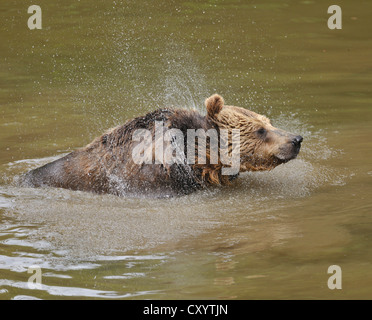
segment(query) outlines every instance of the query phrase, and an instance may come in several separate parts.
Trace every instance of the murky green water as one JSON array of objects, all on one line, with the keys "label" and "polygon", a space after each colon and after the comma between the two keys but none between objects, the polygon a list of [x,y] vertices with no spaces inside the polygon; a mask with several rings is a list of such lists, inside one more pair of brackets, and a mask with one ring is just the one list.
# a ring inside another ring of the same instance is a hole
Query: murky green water
[{"label": "murky green water", "polygon": [[[369,247],[372,240],[372,38],[372,3],[368,1],[336,1],[343,11],[343,30],[327,29],[327,4],[321,1],[76,1],[53,2],[41,0],[43,29],[30,31],[27,26],[27,1],[7,1],[0,6],[0,263],[0,299],[42,298],[207,299],[372,299],[372,252]],[[121,198],[55,189],[29,189],[16,187],[13,182],[14,177],[88,143],[108,128],[161,106],[194,107],[203,110],[203,100],[214,92],[220,93],[228,104],[243,106],[270,117],[276,126],[305,136],[299,158],[268,173],[243,174],[232,187],[212,189],[181,198],[160,200]],[[339,265],[342,270],[342,290],[330,290],[327,285],[329,265]],[[27,268],[37,264],[42,270],[42,289],[29,289]]]}]

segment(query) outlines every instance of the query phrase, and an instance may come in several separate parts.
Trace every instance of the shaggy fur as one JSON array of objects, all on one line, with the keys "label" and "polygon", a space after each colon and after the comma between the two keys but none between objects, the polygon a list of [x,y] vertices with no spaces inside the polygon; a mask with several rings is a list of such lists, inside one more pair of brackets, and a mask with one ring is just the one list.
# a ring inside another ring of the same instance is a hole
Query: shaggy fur
[{"label": "shaggy fur", "polygon": [[[181,163],[165,164],[136,164],[132,158],[132,150],[139,143],[132,140],[134,131],[138,129],[148,129],[155,138],[155,121],[162,121],[166,129],[175,128],[180,129],[184,136],[185,154],[187,154],[187,144],[186,138],[188,129],[215,129],[219,135],[221,129],[240,129],[240,172],[248,171],[269,170],[296,157],[300,148],[302,138],[273,127],[267,118],[240,107],[226,106],[222,97],[216,94],[205,100],[207,115],[203,116],[195,110],[175,109],[159,109],[129,121],[123,125],[110,130],[86,146],[71,153],[62,158],[31,171],[24,175],[21,180],[22,185],[36,187],[49,186],[100,193],[109,193],[117,195],[142,195],[160,197],[187,194],[199,189],[214,185],[226,185],[237,176],[222,175],[221,170],[223,166],[219,156],[217,163],[211,164],[210,138],[206,140],[206,164],[198,163],[196,158],[194,164]],[[146,151],[154,157],[154,144]],[[199,138],[195,145],[195,158],[197,155]],[[230,140],[229,147],[230,153],[232,148]]]}]

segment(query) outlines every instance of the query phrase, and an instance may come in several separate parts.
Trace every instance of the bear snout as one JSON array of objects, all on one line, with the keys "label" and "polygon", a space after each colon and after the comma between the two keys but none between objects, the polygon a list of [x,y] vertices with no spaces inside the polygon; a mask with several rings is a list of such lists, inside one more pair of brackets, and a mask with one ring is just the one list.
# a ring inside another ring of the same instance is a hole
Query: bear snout
[{"label": "bear snout", "polygon": [[298,136],[293,137],[290,142],[291,146],[292,146],[289,158],[290,158],[289,160],[296,158],[299,153],[301,146],[302,140],[303,142],[303,137],[300,135],[296,135]]},{"label": "bear snout", "polygon": [[297,157],[297,156],[299,153],[301,146],[302,140],[303,142],[303,137],[299,135],[297,135],[292,139],[291,143],[293,151],[292,150],[293,156],[293,158]]},{"label": "bear snout", "polygon": [[279,151],[275,156],[279,159],[284,163],[296,158],[301,148],[301,144],[303,140],[303,137],[299,135],[290,135],[289,139],[279,148]]},{"label": "bear snout", "polygon": [[303,140],[303,137],[299,135],[298,135],[294,137],[291,142],[293,146],[298,147],[300,147]]}]

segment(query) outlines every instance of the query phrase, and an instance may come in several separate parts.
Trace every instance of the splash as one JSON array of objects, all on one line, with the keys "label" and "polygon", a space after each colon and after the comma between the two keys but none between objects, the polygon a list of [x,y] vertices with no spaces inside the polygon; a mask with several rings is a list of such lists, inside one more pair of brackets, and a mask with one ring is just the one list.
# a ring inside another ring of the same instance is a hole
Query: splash
[{"label": "splash", "polygon": [[[198,110],[200,113],[205,114],[204,100],[211,95],[211,91],[209,90],[204,77],[197,63],[194,59],[191,54],[184,46],[174,42],[169,42],[165,52],[163,73],[160,77],[164,85],[158,100],[165,106],[171,106],[177,108],[186,108]],[[175,52],[179,53],[175,56],[173,53]]]}]

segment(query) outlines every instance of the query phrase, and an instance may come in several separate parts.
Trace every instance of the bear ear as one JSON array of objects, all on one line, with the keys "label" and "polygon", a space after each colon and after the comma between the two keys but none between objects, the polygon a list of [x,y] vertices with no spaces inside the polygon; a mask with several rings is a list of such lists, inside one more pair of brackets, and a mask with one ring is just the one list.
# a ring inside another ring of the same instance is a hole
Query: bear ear
[{"label": "bear ear", "polygon": [[222,108],[224,104],[224,100],[220,95],[216,94],[214,94],[205,100],[205,104],[207,109],[208,116],[212,118],[221,111]]}]

